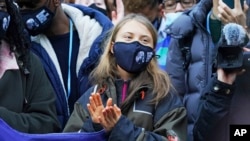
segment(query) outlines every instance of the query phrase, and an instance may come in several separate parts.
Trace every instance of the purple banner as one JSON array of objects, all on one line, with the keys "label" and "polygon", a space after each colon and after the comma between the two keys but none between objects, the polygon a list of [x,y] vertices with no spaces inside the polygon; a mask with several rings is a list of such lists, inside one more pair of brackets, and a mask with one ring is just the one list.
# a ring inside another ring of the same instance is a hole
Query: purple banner
[{"label": "purple banner", "polygon": [[58,133],[40,134],[30,134],[19,132],[15,130],[8,125],[1,119],[0,120],[0,141],[106,141],[107,139],[104,131],[88,133]]}]

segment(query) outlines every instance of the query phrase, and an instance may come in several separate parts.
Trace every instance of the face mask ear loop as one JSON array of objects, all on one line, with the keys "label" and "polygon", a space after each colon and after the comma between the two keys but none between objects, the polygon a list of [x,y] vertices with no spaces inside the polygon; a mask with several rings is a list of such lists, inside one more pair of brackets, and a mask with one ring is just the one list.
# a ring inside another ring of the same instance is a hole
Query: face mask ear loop
[{"label": "face mask ear loop", "polygon": [[155,58],[158,59],[162,56],[159,55],[154,55]]}]

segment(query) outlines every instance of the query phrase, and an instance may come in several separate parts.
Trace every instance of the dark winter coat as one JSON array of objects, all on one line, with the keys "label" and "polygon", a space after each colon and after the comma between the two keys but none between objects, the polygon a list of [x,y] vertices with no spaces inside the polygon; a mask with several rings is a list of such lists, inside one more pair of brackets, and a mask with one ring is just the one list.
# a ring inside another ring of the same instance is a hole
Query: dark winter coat
[{"label": "dark winter coat", "polygon": [[[212,74],[212,65],[213,43],[211,37],[206,28],[206,19],[209,12],[212,7],[212,0],[203,0],[198,3],[191,11],[185,12],[178,18],[174,22],[168,31],[171,35],[171,39],[169,49],[167,61],[167,71],[171,79],[174,86],[183,100],[183,102],[187,110],[188,118],[188,141],[192,141],[193,134],[192,136],[193,125],[195,120],[197,116],[197,111],[199,103],[200,96],[202,91],[208,83],[208,81]],[[191,57],[190,62],[185,71],[183,64],[187,61],[185,61],[181,51],[181,47],[188,44],[183,44],[182,39],[188,38],[190,46]]]},{"label": "dark winter coat", "polygon": [[30,66],[29,71],[31,73],[24,75],[19,69],[7,70],[4,74],[0,81],[0,118],[13,128],[18,131],[28,133],[43,133],[58,132],[60,129],[60,125],[57,118],[56,114],[55,101],[55,94],[53,89],[45,73],[42,65],[38,57],[31,53],[29,55],[30,59],[28,65]]},{"label": "dark winter coat", "polygon": [[[80,45],[77,57],[76,68],[76,74],[78,79],[77,86],[71,86],[73,87],[77,87],[79,94],[79,98],[90,86],[88,79],[89,74],[94,67],[95,67],[102,52],[102,48],[101,47],[106,37],[106,34],[111,27],[113,26],[110,20],[105,16],[99,12],[90,8],[79,5],[72,5],[62,4],[62,7],[65,13],[70,17],[74,24],[76,30],[77,30],[80,42]],[[56,102],[56,106],[58,114],[58,118],[63,128],[66,123],[70,114],[68,102],[67,91],[64,86],[62,75],[57,57],[51,44],[47,37],[43,34],[39,34],[39,35],[32,39],[36,42],[32,49],[32,50],[41,60],[52,85],[56,93],[57,100]],[[69,60],[65,60],[66,63]]]},{"label": "dark winter coat", "polygon": [[[152,89],[146,86],[140,86],[134,95],[134,101],[131,101],[128,112],[121,117],[115,126],[110,133],[108,139],[112,141],[118,140],[123,141],[131,141],[140,140],[153,141],[158,140],[167,141],[167,134],[171,132],[176,134],[179,137],[180,141],[186,141],[186,111],[180,99],[176,94],[170,93],[156,105],[154,104],[148,104],[153,97]],[[93,91],[93,88],[91,88],[76,102],[74,110],[64,130],[66,132],[79,131],[82,127],[82,131],[87,132],[93,132],[99,129],[93,125],[86,106],[89,101],[89,97]],[[101,95],[105,104],[108,98],[112,98],[113,103],[119,106],[121,102],[122,96],[122,89],[124,84],[129,82],[125,82],[122,80],[116,80],[115,82],[109,81],[107,86],[105,90]],[[145,96],[140,95],[143,90],[145,92]]]}]

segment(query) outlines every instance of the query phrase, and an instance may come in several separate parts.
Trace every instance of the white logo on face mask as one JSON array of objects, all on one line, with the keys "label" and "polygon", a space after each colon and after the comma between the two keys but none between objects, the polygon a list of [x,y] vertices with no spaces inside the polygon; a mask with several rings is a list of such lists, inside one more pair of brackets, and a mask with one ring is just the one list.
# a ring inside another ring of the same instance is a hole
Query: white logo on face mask
[{"label": "white logo on face mask", "polygon": [[139,51],[141,52],[137,52],[139,53],[137,54],[135,59],[138,64],[141,64],[145,62],[144,59],[145,61],[145,55],[143,51]]},{"label": "white logo on face mask", "polygon": [[9,17],[5,17],[3,20],[2,26],[5,31],[6,31],[9,25],[10,17],[8,16]]},{"label": "white logo on face mask", "polygon": [[39,22],[43,24],[43,23],[47,21],[47,20],[50,15],[49,14],[46,10],[42,10],[41,12],[36,15],[36,17],[39,21]]},{"label": "white logo on face mask", "polygon": [[153,55],[153,52],[147,52],[145,57],[145,53],[142,51],[141,51],[139,52],[138,53],[135,59],[138,64],[143,64],[141,63],[149,62],[151,59]]},{"label": "white logo on face mask", "polygon": [[153,52],[147,52],[147,55],[146,62],[149,62],[151,59],[153,55]]}]

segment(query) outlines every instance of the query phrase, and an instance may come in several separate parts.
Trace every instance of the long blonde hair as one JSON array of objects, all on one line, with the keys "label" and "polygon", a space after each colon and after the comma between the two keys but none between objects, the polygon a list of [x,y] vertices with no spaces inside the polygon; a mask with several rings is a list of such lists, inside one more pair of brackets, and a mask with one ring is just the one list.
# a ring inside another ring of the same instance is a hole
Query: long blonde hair
[{"label": "long blonde hair", "polygon": [[[100,61],[98,65],[92,72],[90,76],[91,81],[95,84],[101,85],[105,84],[105,83],[108,78],[114,80],[118,77],[119,77],[117,73],[117,66],[114,55],[111,52],[112,41],[113,42],[115,42],[116,37],[119,30],[128,22],[133,20],[138,22],[144,25],[150,32],[152,34],[154,47],[156,46],[157,40],[157,33],[155,29],[149,20],[143,16],[138,14],[129,14],[122,19],[113,29],[111,33],[110,37],[106,44],[106,46],[102,55],[100,59]],[[136,88],[138,88],[141,86],[145,85],[152,86],[153,92],[155,94],[156,94],[152,102],[159,102],[162,98],[166,96],[170,90],[172,86],[171,85],[170,80],[166,72],[162,71],[158,66],[156,57],[154,57],[149,64],[146,69],[138,74],[131,80],[128,92],[129,97],[126,99],[129,99],[133,93],[135,93]]]}]

